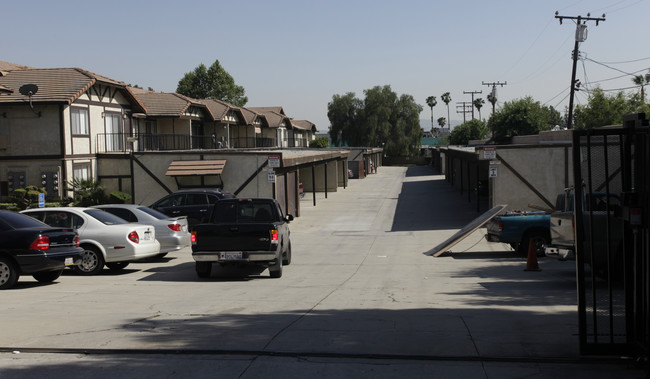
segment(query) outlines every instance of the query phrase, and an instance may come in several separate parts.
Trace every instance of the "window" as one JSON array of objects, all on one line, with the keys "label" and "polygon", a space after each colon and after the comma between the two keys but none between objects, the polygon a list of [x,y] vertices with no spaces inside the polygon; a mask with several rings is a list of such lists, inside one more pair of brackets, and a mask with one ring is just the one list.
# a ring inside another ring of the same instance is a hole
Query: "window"
[{"label": "window", "polygon": [[78,164],[73,166],[73,178],[78,179],[89,180],[90,178],[90,165],[88,164]]},{"label": "window", "polygon": [[120,114],[105,113],[106,133],[106,151],[109,152],[122,151],[122,119]]},{"label": "window", "polygon": [[89,135],[88,110],[84,108],[71,108],[71,115],[72,135]]}]

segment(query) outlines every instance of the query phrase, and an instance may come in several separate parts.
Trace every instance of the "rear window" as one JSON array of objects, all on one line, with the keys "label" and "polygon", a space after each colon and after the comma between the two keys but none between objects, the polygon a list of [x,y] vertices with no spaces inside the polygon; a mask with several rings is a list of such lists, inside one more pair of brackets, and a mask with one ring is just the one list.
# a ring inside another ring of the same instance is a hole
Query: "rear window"
[{"label": "rear window", "polygon": [[126,224],[129,222],[125,220],[110,213],[97,209],[88,209],[83,212],[103,223],[107,225]]},{"label": "rear window", "polygon": [[137,209],[155,218],[160,220],[164,220],[169,218],[170,217],[156,210],[152,209],[148,207],[140,207]]},{"label": "rear window", "polygon": [[5,224],[14,229],[27,228],[35,227],[40,228],[49,226],[31,217],[22,214],[10,212],[2,212],[0,215]]},{"label": "rear window", "polygon": [[276,209],[271,202],[217,202],[213,212],[213,223],[264,223],[279,221],[279,216]]}]

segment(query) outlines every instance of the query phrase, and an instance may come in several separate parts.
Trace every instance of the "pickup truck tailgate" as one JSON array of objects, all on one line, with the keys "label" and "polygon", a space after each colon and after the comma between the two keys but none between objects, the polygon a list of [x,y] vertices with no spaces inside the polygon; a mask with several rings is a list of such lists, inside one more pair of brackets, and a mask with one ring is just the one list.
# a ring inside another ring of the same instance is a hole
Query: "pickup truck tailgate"
[{"label": "pickup truck tailgate", "polygon": [[195,233],[196,243],[193,248],[193,251],[256,251],[273,250],[271,247],[271,230],[278,229],[272,224],[245,224],[233,225],[213,224],[214,225],[204,224],[196,227]]}]

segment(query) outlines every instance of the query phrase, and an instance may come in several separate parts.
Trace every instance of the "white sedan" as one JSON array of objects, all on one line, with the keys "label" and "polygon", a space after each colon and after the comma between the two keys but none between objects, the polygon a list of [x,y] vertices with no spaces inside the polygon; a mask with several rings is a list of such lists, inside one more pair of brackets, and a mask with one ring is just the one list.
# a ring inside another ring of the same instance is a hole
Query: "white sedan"
[{"label": "white sedan", "polygon": [[160,244],[156,239],[154,226],[141,224],[132,224],[118,217],[99,209],[76,207],[55,207],[49,208],[29,209],[21,212],[54,227],[60,227],[74,229],[80,236],[80,245],[83,249],[81,265],[75,266],[75,270],[81,274],[90,275],[100,272],[105,264],[110,270],[120,270],[127,266],[130,261],[143,259],[158,255],[160,251]]},{"label": "white sedan", "polygon": [[133,223],[148,224],[154,226],[156,233],[156,239],[160,242],[161,248],[159,257],[162,257],[169,252],[177,251],[190,246],[190,240],[191,236],[188,227],[187,216],[174,217],[170,217],[158,211],[142,205],[132,204],[106,204],[102,205],[93,206],[93,208],[98,208],[113,214],[129,222]]}]

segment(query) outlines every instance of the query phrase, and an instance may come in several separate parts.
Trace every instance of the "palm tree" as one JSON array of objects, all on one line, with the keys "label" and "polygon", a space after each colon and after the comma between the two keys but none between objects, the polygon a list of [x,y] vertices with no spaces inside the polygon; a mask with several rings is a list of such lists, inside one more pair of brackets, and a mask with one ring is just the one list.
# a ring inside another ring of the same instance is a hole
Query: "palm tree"
[{"label": "palm tree", "polygon": [[446,119],[443,117],[441,117],[437,119],[437,121],[441,129],[444,129],[444,127],[446,123]]},{"label": "palm tree", "polygon": [[[441,97],[442,101],[447,105],[448,115],[447,120],[450,120],[449,111],[449,103],[450,103],[452,99],[451,100],[450,92],[446,92],[441,95]],[[450,122],[449,124],[449,129],[450,127]]]},{"label": "palm tree", "polygon": [[637,75],[632,78],[633,83],[640,86],[641,88],[640,90],[642,103],[643,102],[645,102],[644,86],[648,84],[650,84],[650,70],[644,75]]},{"label": "palm tree", "polygon": [[496,112],[495,111],[495,105],[497,101],[497,99],[496,95],[490,94],[487,95],[487,99],[492,105],[492,113]]},{"label": "palm tree", "polygon": [[437,103],[436,98],[435,96],[428,96],[426,100],[427,105],[430,107],[431,111],[431,131],[433,132],[434,127],[433,108]]},{"label": "palm tree", "polygon": [[477,109],[479,112],[479,119],[481,119],[481,107],[483,106],[484,102],[485,101],[481,98],[476,98],[473,103],[473,104]]}]

